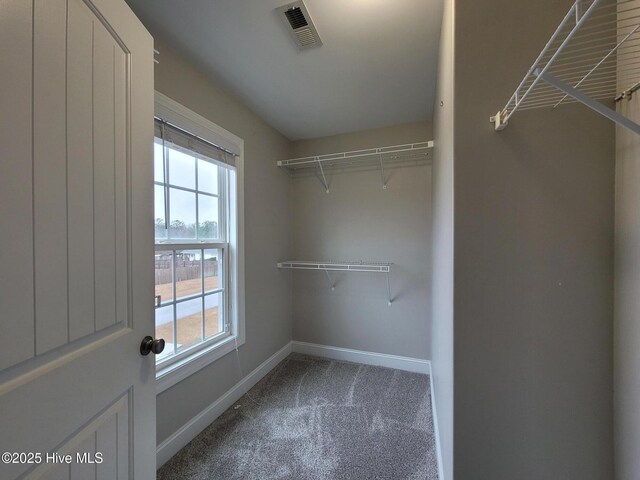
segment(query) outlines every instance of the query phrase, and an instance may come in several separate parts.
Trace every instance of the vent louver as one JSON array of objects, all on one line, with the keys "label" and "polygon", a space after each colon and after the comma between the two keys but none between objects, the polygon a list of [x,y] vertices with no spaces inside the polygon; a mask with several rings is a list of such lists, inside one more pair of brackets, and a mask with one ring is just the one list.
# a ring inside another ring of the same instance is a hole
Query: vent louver
[{"label": "vent louver", "polygon": [[314,25],[307,9],[302,0],[283,6],[277,9],[278,13],[284,21],[287,28],[299,49],[304,49],[321,46],[322,42]]},{"label": "vent louver", "polygon": [[302,11],[299,7],[294,7],[284,12],[291,26],[294,30],[309,25]]}]

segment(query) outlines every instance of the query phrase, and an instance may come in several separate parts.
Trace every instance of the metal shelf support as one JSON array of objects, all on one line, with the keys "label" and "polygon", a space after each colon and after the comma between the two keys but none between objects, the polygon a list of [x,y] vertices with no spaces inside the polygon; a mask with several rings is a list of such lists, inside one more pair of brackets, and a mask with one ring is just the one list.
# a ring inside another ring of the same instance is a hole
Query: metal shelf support
[{"label": "metal shelf support", "polygon": [[390,307],[392,304],[391,291],[390,287],[390,283],[389,272],[386,272],[387,294],[388,292],[388,306]]},{"label": "metal shelf support", "polygon": [[326,192],[328,195],[330,192],[329,187],[324,171],[323,166],[321,161],[316,156],[316,160],[318,164],[322,177],[322,182]]},{"label": "metal shelf support", "polygon": [[325,267],[324,271],[327,277],[330,287],[332,291],[335,291],[335,284],[332,280],[330,275],[327,269]]},{"label": "metal shelf support", "polygon": [[386,182],[384,169],[383,158],[382,154],[380,154],[380,170],[382,187],[383,189],[387,189],[387,182]]},{"label": "metal shelf support", "polygon": [[607,107],[601,103],[592,99],[578,90],[566,84],[560,80],[549,74],[536,71],[534,74],[538,76],[546,82],[588,107],[608,118],[616,123],[621,125],[640,135],[640,126],[626,117]]}]

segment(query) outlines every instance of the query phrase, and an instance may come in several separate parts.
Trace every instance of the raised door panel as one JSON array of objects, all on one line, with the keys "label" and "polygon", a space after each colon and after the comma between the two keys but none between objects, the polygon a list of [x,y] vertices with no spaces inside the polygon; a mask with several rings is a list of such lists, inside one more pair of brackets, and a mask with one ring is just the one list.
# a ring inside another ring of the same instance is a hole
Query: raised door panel
[{"label": "raised door panel", "polygon": [[0,297],[3,308],[3,340],[11,343],[0,349],[0,370],[83,339],[78,346],[94,340],[89,336],[109,328],[121,328],[128,325],[127,270],[127,191],[129,164],[127,145],[127,102],[129,97],[128,54],[123,44],[83,0],[37,0],[30,2],[3,1],[3,7],[20,10],[22,23],[8,22],[0,33],[0,40],[13,48],[2,48],[3,65],[13,65],[0,71],[2,82],[23,103],[15,105],[10,94],[2,94],[2,111],[13,111],[14,118],[0,134],[3,150],[11,152],[0,168],[1,228],[13,238],[0,252],[3,274],[0,281]]},{"label": "raised door panel", "polygon": [[2,155],[0,163],[0,230],[4,237],[0,251],[0,295],[2,334],[0,338],[0,370],[35,356],[34,327],[33,238],[32,157],[32,37],[33,33],[32,16],[32,2],[21,0],[0,0],[0,66],[0,84],[2,88],[0,95],[0,110],[4,119],[0,131],[0,151]]},{"label": "raised door panel", "polygon": [[65,440],[56,448],[41,457],[41,461],[23,474],[25,479],[52,479],[61,477],[70,480],[123,480],[128,478],[130,463],[128,441],[130,416],[129,411],[130,400],[128,392],[116,401],[93,419],[82,429]]},{"label": "raised door panel", "polygon": [[35,324],[35,341],[36,355],[68,343],[67,234],[66,161],[66,98],[64,94],[66,86],[66,23],[67,9],[66,0],[36,0],[34,4],[33,95],[33,179],[35,318],[39,321]]},{"label": "raised door panel", "polygon": [[93,186],[93,31],[94,17],[82,2],[75,0],[68,0],[67,43],[67,85],[71,86],[67,96],[67,191],[68,213],[68,247],[69,321],[69,339],[72,341],[94,332],[93,323],[95,307],[93,279],[94,275]]},{"label": "raised door panel", "polygon": [[116,49],[122,51],[111,35],[102,24],[94,22],[93,51],[93,106],[94,170],[93,174],[94,218],[93,224],[94,232],[95,298],[95,330],[101,330],[116,322],[115,290],[116,286],[115,272],[116,268],[115,253],[115,124],[123,125],[124,117],[115,120],[114,96],[114,53]]}]

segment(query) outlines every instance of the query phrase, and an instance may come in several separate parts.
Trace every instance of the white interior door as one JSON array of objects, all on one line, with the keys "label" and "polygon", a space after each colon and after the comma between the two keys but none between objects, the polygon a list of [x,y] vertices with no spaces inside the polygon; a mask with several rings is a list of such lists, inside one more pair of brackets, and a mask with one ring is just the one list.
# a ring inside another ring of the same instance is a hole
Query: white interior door
[{"label": "white interior door", "polygon": [[[153,332],[153,251],[152,200],[153,86],[152,38],[122,0],[0,0],[0,453],[15,453],[8,463],[0,462],[0,478],[95,479],[152,479],[155,475],[155,365],[153,355],[140,356],[141,338]],[[68,463],[46,458],[52,451],[73,456]],[[77,459],[77,451],[91,454]]]}]

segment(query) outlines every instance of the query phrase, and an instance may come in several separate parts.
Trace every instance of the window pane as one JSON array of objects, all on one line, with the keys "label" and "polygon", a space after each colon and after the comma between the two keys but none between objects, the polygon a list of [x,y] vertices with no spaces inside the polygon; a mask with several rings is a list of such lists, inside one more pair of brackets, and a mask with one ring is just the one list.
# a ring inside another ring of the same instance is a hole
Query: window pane
[{"label": "window pane", "polygon": [[173,258],[172,252],[168,251],[157,251],[155,254],[155,295],[160,297],[160,302],[163,303],[173,300],[172,266]]},{"label": "window pane", "polygon": [[202,293],[202,266],[201,264],[202,250],[183,250],[181,251],[176,251],[175,269],[176,285],[176,295],[177,299],[195,295]]},{"label": "window pane", "polygon": [[205,296],[205,337],[207,338],[222,332],[224,331],[224,322],[222,313],[223,311],[223,296],[222,292],[217,293]]},{"label": "window pane", "polygon": [[195,189],[195,158],[172,148],[168,149],[169,155],[169,184],[188,188]]},{"label": "window pane", "polygon": [[198,159],[198,190],[209,193],[216,194],[218,193],[218,166],[206,160]]},{"label": "window pane", "polygon": [[170,226],[169,233],[171,238],[178,239],[195,239],[196,213],[196,194],[172,188],[170,190]]},{"label": "window pane", "polygon": [[155,185],[154,197],[155,225],[155,239],[166,239],[167,235],[167,231],[165,227],[165,192],[164,187]]},{"label": "window pane", "polygon": [[205,292],[215,290],[223,287],[221,279],[222,279],[222,257],[221,250],[214,249],[204,250],[204,282]]},{"label": "window pane", "polygon": [[155,323],[156,324],[155,333],[155,338],[161,338],[165,340],[165,348],[161,355],[157,356],[156,361],[160,359],[174,354],[173,331],[173,322],[174,318],[173,305],[157,308],[155,309]]},{"label": "window pane", "polygon": [[218,198],[199,194],[198,197],[198,203],[199,229],[198,234],[200,239],[206,238],[211,239],[216,239],[220,237],[220,233],[218,227]]},{"label": "window pane", "polygon": [[163,150],[161,142],[156,139],[154,143],[154,179],[155,181],[164,183],[165,181],[163,169],[163,154],[162,150]]},{"label": "window pane", "polygon": [[202,297],[176,304],[177,316],[177,338],[178,350],[182,350],[198,343],[202,341],[202,331],[203,327],[202,314]]}]

